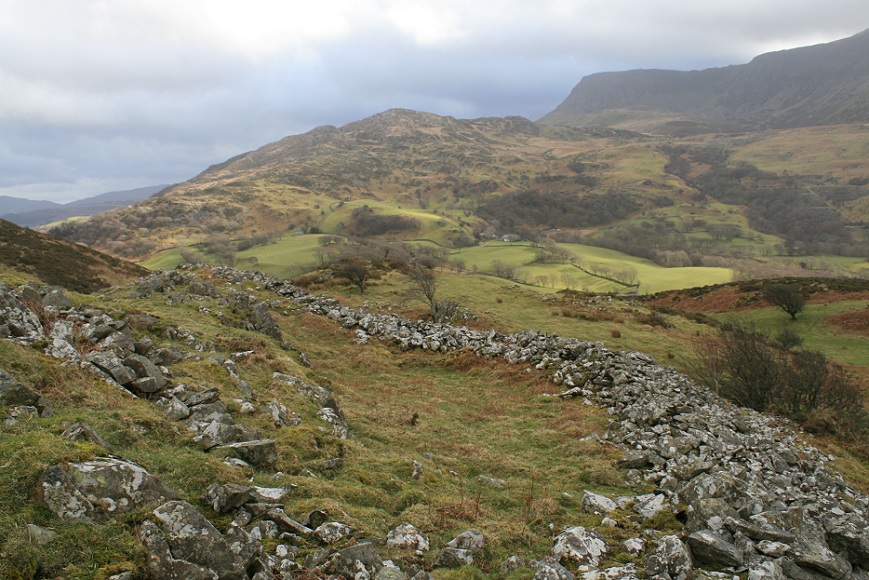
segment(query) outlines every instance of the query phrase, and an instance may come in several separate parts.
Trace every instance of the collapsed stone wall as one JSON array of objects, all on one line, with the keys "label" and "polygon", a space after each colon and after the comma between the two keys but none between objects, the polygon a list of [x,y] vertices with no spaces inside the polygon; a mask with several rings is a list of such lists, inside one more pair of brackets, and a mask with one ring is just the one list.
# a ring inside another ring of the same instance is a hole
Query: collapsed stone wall
[{"label": "collapsed stone wall", "polygon": [[[648,482],[657,488],[649,497],[630,498],[634,510],[645,516],[672,508],[685,522],[681,535],[659,538],[643,561],[647,578],[692,578],[701,568],[732,574],[747,573],[750,578],[869,578],[869,499],[848,486],[839,475],[827,469],[828,455],[802,442],[791,428],[771,417],[733,406],[674,370],[657,365],[651,357],[637,352],[613,352],[596,343],[533,331],[505,334],[375,314],[344,306],[334,299],[313,295],[285,281],[258,273],[218,267],[213,273],[232,282],[253,282],[313,313],[324,316],[356,332],[356,341],[385,340],[407,349],[417,348],[439,352],[465,350],[484,357],[497,357],[549,373],[553,381],[565,389],[558,396],[605,407],[613,418],[605,438],[626,450],[621,462],[628,483]],[[134,357],[149,346],[135,343],[120,323],[95,312],[58,317],[48,335],[21,297],[7,289],[0,304],[0,331],[13,340],[51,339],[48,353],[63,358],[75,358],[69,348],[69,324],[76,323],[94,340],[126,346],[129,359],[79,361],[94,366],[128,388],[147,393],[164,389],[159,372]],[[562,564],[583,565],[592,578],[632,578],[639,571],[630,565],[597,572],[598,557],[607,550],[593,531],[569,527],[558,536],[549,555],[534,564],[539,578],[574,577]],[[138,283],[137,292],[164,292],[183,282],[193,290],[212,297],[217,290],[194,280],[190,273],[157,273]],[[251,328],[280,339],[279,329],[271,323],[265,303],[246,298],[233,301],[252,313]],[[602,515],[626,503],[589,494],[588,508]],[[165,392],[192,408],[185,392]],[[172,359],[174,352],[160,352],[158,362]],[[198,350],[206,348],[189,337]],[[124,353],[124,347],[104,351]]]}]

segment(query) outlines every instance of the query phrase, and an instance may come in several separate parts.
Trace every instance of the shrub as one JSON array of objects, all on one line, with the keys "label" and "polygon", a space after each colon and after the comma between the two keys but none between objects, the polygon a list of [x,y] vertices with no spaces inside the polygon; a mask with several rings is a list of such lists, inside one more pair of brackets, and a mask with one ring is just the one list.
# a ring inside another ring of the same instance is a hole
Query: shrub
[{"label": "shrub", "polygon": [[760,411],[776,410],[798,421],[809,421],[817,428],[842,433],[860,432],[867,430],[867,413],[863,407],[859,386],[852,381],[840,367],[832,364],[822,353],[810,351],[791,352],[776,345],[751,325],[737,323],[722,327],[718,335],[698,342],[698,364],[693,370],[696,379],[737,404]]}]

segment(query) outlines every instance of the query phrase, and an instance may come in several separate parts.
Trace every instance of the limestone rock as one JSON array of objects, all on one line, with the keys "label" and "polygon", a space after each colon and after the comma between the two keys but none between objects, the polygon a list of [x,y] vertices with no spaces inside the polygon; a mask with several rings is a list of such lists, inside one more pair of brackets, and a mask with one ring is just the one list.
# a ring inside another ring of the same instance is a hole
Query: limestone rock
[{"label": "limestone rock", "polygon": [[533,579],[536,580],[575,580],[575,575],[557,561],[532,561],[529,565],[535,572]]},{"label": "limestone rock", "polygon": [[313,534],[324,543],[330,544],[334,543],[350,534],[351,530],[349,526],[340,522],[326,522],[315,529]]},{"label": "limestone rock", "polygon": [[471,551],[463,549],[451,547],[446,547],[441,552],[435,562],[435,567],[452,568],[459,568],[468,565],[472,565],[475,560]]},{"label": "limestone rock", "polygon": [[363,542],[358,544],[345,548],[334,554],[329,560],[325,567],[328,572],[333,574],[350,578],[354,577],[356,570],[356,561],[360,561],[369,573],[375,573],[383,567],[383,563],[380,558],[375,547],[369,542]]},{"label": "limestone rock", "polygon": [[743,553],[735,546],[716,534],[705,530],[701,530],[693,533],[688,537],[687,542],[694,560],[701,564],[735,567],[743,565]]},{"label": "limestone rock", "polygon": [[78,421],[69,426],[62,434],[62,436],[75,441],[85,440],[97,445],[110,452],[113,452],[113,447],[88,424],[80,421]]},{"label": "limestone rock", "polygon": [[88,521],[136,509],[149,504],[176,498],[178,494],[140,466],[124,460],[111,458],[78,463],[58,464],[47,469],[40,482],[40,498],[58,517],[73,521]]},{"label": "limestone rock", "polygon": [[140,387],[141,392],[150,393],[160,391],[166,384],[166,380],[159,368],[146,357],[136,354],[129,354],[123,359],[123,364],[132,369],[139,379],[152,379],[141,383],[147,385],[147,389]]},{"label": "limestone rock", "polygon": [[690,552],[685,544],[677,536],[669,535],[661,538],[653,551],[644,558],[643,564],[648,576],[668,576],[674,580],[690,580],[694,579],[693,564]]},{"label": "limestone rock", "polygon": [[136,373],[131,369],[123,364],[122,359],[113,351],[92,351],[87,355],[86,360],[107,374],[119,384],[123,386],[131,385],[137,377]]},{"label": "limestone rock", "polygon": [[446,544],[450,547],[469,550],[472,554],[476,554],[480,552],[485,548],[486,544],[485,538],[481,532],[474,530],[465,530]]},{"label": "limestone rock", "polygon": [[584,489],[582,503],[584,509],[592,513],[602,514],[606,514],[614,510],[618,507],[615,501],[606,497],[592,492]]},{"label": "limestone rock", "polygon": [[225,578],[231,580],[247,579],[246,571],[262,550],[252,546],[248,538],[240,539],[236,536],[229,541],[203,516],[189,503],[182,501],[170,501],[155,509],[153,513],[157,519],[157,523],[147,521],[141,528],[140,537],[148,550],[148,569],[158,577],[178,577],[176,567],[197,578]]},{"label": "limestone rock", "polygon": [[283,404],[277,401],[272,401],[267,404],[267,409],[272,418],[272,419],[276,426],[286,427],[299,425],[302,421],[297,414],[292,412]]},{"label": "limestone rock", "polygon": [[838,553],[845,555],[852,564],[859,566],[865,570],[869,570],[869,532],[866,528],[860,529],[856,523],[852,522],[843,522],[834,525],[827,535],[827,541],[831,550]]},{"label": "limestone rock", "polygon": [[258,468],[269,470],[274,469],[277,459],[277,451],[274,440],[270,439],[247,441],[220,445],[214,449],[218,452],[229,452],[246,462]]},{"label": "limestone rock", "polygon": [[585,564],[597,567],[608,551],[606,543],[602,536],[597,531],[587,529],[581,526],[565,528],[556,538],[550,553],[553,559],[562,562],[572,562],[578,564]]},{"label": "limestone rock", "polygon": [[429,543],[426,537],[419,532],[416,527],[409,523],[403,523],[390,531],[387,535],[386,545],[390,548],[404,550],[411,550],[423,552],[428,551],[429,547]]}]

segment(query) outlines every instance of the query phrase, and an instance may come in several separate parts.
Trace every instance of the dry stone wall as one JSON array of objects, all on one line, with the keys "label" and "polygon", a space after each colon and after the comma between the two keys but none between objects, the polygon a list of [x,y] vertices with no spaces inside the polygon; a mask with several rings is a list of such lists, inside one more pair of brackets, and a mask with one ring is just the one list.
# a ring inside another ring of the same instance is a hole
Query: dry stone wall
[{"label": "dry stone wall", "polygon": [[[643,556],[643,571],[632,565],[597,569],[610,548],[596,531],[571,526],[554,536],[551,552],[526,565],[536,569],[535,578],[574,578],[574,571],[583,569],[586,579],[638,577],[690,579],[714,571],[758,580],[766,578],[823,579],[869,578],[869,500],[827,467],[829,456],[802,441],[790,427],[776,419],[736,407],[642,353],[609,351],[602,344],[531,331],[509,334],[417,321],[347,307],[332,298],[314,296],[288,282],[254,272],[220,268],[213,273],[232,282],[252,282],[308,311],[326,317],[355,332],[357,341],[384,340],[406,348],[444,352],[461,350],[545,371],[564,390],[557,396],[581,404],[604,406],[613,419],[605,438],[626,451],[619,463],[628,483],[654,484],[656,493],[630,498],[608,498],[590,493],[582,500],[587,510],[600,514],[602,527],[613,509],[629,507],[646,520],[669,508],[685,522],[681,534],[648,539],[632,538],[624,549]],[[47,340],[47,353],[92,368],[131,392],[150,396],[173,418],[186,423],[204,450],[218,449],[265,470],[274,467],[274,444],[234,421],[213,391],[193,392],[166,382],[167,367],[184,355],[171,349],[156,349],[130,332],[131,321],[115,321],[101,312],[51,306],[56,320],[48,330],[20,294],[4,287],[0,293],[0,335],[21,342]],[[291,572],[296,566],[291,555],[263,555],[259,537],[282,533],[319,538],[324,543],[346,525],[339,522],[296,523],[257,490],[211,489],[205,501],[219,511],[235,510],[237,524],[227,539],[200,525],[212,542],[228,542],[236,553],[231,562],[218,563],[233,577],[270,577],[271,571]],[[157,494],[171,501],[154,509],[158,521],[141,535],[152,556],[150,567],[165,562],[181,570],[214,569],[189,538],[171,538],[175,513],[199,522],[195,508],[173,499],[170,489]],[[327,573],[361,577],[407,577],[381,561],[371,543],[333,553],[327,550],[304,565]],[[279,373],[276,377],[316,403],[335,437],[351,437],[340,406],[327,389]],[[187,284],[202,295],[217,296],[218,289],[196,281],[192,271],[153,274],[136,285],[139,295],[162,291],[169,296],[178,285]],[[280,329],[272,322],[267,303],[239,293],[231,303],[250,314],[250,328],[281,340]],[[87,506],[107,505],[95,490],[74,489],[74,512],[85,518],[104,516]],[[2,391],[7,405],[36,406],[36,397],[7,376]],[[43,494],[56,504],[69,507],[59,489],[69,478],[53,467],[44,477]],[[438,561],[445,566],[474,560],[472,548],[447,545]],[[200,353],[209,351],[209,345],[177,328],[175,337]],[[82,360],[70,341],[83,338],[98,346]],[[291,425],[291,415],[276,402],[269,409],[278,424]],[[135,467],[120,463],[98,467],[121,472]],[[524,564],[517,557],[504,563],[505,571]],[[179,542],[171,559],[160,555],[174,542]],[[52,305],[59,299],[55,291],[30,297],[50,296]],[[414,544],[419,551],[428,542],[420,536]]]}]

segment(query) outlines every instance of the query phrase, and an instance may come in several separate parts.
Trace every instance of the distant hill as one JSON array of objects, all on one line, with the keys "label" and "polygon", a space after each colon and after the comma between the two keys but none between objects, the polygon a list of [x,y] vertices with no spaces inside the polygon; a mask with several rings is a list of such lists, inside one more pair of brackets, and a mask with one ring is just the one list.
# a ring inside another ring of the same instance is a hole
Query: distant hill
[{"label": "distant hill", "polygon": [[0,196],[0,217],[22,226],[31,227],[42,225],[77,216],[89,216],[106,211],[132,205],[149,197],[169,186],[165,184],[127,190],[110,192],[64,204],[59,204],[48,201],[35,201],[5,196]]},{"label": "distant hill", "polygon": [[12,270],[34,277],[44,283],[60,286],[78,292],[91,292],[113,285],[122,284],[130,280],[147,274],[147,270],[137,265],[55,237],[18,226],[10,222],[0,219],[0,265]]},{"label": "distant hill", "polygon": [[96,219],[69,221],[51,230],[55,235],[133,260],[144,259],[166,249],[196,249],[229,264],[235,254],[294,233],[327,234],[347,239],[424,240],[446,247],[465,247],[493,237],[547,238],[596,244],[666,265],[723,265],[732,257],[809,254],[866,255],[865,224],[869,223],[869,161],[864,153],[869,126],[847,125],[769,131],[752,136],[710,134],[682,140],[608,128],[576,128],[538,124],[520,117],[463,120],[396,108],[341,127],[321,127],[301,135],[291,136],[210,167],[192,180],[170,187],[137,205],[102,214]]},{"label": "distant hill", "polygon": [[11,214],[47,210],[60,208],[64,205],[53,202],[42,200],[33,200],[9,196],[0,195],[0,216]]},{"label": "distant hill", "polygon": [[603,126],[670,134],[805,127],[818,125],[869,122],[869,29],[854,36],[831,43],[763,54],[746,64],[697,71],[643,70],[599,73],[584,77],[560,106],[539,121],[544,124],[574,126]]}]

